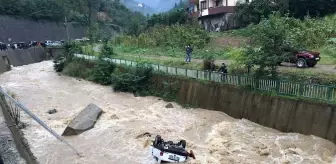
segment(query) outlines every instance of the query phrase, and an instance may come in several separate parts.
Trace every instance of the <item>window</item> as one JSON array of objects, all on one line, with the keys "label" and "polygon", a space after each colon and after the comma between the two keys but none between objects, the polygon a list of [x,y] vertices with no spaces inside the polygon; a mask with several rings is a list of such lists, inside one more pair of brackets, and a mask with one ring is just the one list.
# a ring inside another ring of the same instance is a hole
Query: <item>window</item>
[{"label": "window", "polygon": [[224,0],[224,2],[223,6],[228,6],[228,0]]},{"label": "window", "polygon": [[202,10],[207,8],[206,5],[206,1],[202,1],[201,4],[201,8]]},{"label": "window", "polygon": [[216,0],[215,3],[216,3],[215,6],[218,7],[223,5],[223,0]]}]

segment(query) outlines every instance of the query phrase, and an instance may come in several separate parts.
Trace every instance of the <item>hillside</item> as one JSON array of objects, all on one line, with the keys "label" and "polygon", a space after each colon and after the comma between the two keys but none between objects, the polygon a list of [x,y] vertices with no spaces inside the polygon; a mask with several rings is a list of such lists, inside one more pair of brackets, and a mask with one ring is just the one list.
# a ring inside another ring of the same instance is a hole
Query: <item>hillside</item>
[{"label": "hillside", "polygon": [[158,12],[159,11],[157,11],[148,5],[140,1],[132,0],[121,0],[123,1],[119,1],[123,4],[129,9],[133,11],[136,11],[141,13],[145,15],[151,15]]},{"label": "hillside", "polygon": [[88,26],[93,24],[89,20],[90,17],[93,22],[97,22],[99,26],[104,26],[108,25],[118,30],[122,29],[124,31],[129,32],[133,31],[131,29],[134,24],[140,24],[144,22],[145,18],[142,14],[138,12],[134,12],[128,9],[118,1],[114,0],[75,0],[77,1],[69,0],[19,0],[21,1],[13,0],[1,0],[0,11],[0,15],[7,15],[13,17],[39,21],[44,21],[46,20],[56,22],[64,22],[65,17],[67,17],[67,20],[73,23],[78,24],[82,26]]},{"label": "hillside", "polygon": [[173,8],[176,2],[177,5],[180,1],[185,1],[183,0],[137,0],[138,2],[147,4],[149,6],[155,9],[158,13],[163,12],[165,12]]}]

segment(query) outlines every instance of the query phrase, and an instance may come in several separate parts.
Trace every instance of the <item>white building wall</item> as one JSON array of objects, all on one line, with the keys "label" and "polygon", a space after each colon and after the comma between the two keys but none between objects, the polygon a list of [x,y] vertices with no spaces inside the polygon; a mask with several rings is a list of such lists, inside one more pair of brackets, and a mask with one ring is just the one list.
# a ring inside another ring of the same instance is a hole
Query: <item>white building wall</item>
[{"label": "white building wall", "polygon": [[[245,0],[223,0],[222,2],[223,6],[236,6],[236,4],[238,1],[243,2],[245,2]],[[211,8],[209,7],[214,7],[215,5],[215,0],[200,0],[199,2],[199,6],[201,9],[201,2],[203,1],[207,1],[207,5],[210,5],[207,7]],[[251,1],[253,0],[249,0]],[[229,4],[226,4],[227,3]]]}]

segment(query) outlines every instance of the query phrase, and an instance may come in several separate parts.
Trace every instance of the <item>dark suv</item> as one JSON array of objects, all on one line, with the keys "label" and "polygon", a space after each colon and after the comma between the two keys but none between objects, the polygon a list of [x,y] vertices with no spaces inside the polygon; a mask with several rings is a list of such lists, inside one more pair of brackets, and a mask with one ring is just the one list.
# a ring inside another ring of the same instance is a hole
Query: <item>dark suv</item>
[{"label": "dark suv", "polygon": [[303,50],[305,51],[297,51],[293,53],[293,55],[288,58],[285,62],[294,63],[299,68],[314,67],[317,63],[317,62],[321,60],[320,54],[319,52],[307,51]]}]

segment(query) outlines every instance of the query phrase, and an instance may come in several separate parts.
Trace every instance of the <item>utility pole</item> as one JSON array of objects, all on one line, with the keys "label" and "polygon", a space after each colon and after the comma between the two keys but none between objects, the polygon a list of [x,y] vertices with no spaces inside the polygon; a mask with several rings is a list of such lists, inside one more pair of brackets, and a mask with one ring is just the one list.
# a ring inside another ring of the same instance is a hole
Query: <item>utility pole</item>
[{"label": "utility pole", "polygon": [[67,38],[68,42],[70,39],[69,35],[68,26],[67,18],[65,15],[65,24],[64,22],[65,25]]}]

